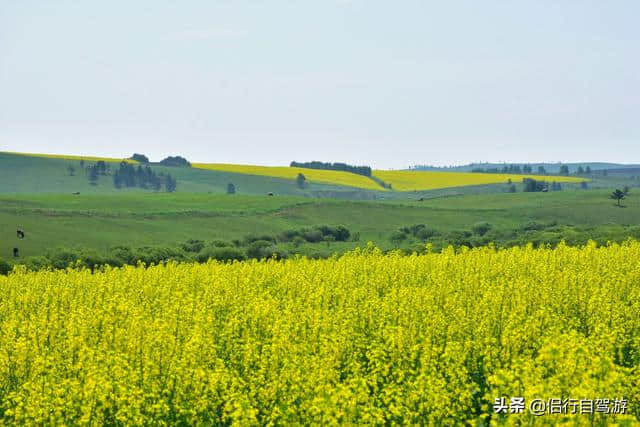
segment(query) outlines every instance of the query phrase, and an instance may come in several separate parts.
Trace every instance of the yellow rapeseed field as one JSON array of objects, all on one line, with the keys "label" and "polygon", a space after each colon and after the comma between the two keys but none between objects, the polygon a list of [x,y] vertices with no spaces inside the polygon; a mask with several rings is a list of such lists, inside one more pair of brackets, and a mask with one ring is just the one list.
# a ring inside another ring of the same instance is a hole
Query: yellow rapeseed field
[{"label": "yellow rapeseed field", "polygon": [[138,162],[134,160],[128,159],[120,159],[104,157],[88,156],[75,155],[57,154],[46,154],[32,153],[10,152],[1,152],[7,154],[12,154],[21,156],[36,157],[57,159],[76,160],[82,160],[96,162],[101,160],[105,162],[120,162],[124,161],[128,163],[137,164]]},{"label": "yellow rapeseed field", "polygon": [[403,191],[412,191],[429,190],[442,188],[503,183],[507,183],[509,179],[515,183],[522,182],[523,178],[530,178],[551,182],[555,181],[560,183],[569,182],[577,183],[589,180],[584,178],[561,176],[548,176],[486,173],[458,172],[422,171],[391,171],[375,170],[373,174],[376,177],[391,185],[394,190]]},{"label": "yellow rapeseed field", "polygon": [[295,180],[300,172],[302,173],[308,181],[313,182],[334,185],[346,186],[372,190],[387,191],[370,178],[353,173],[340,171],[310,169],[293,167],[263,166],[228,164],[213,164],[193,163],[192,167],[203,169],[216,170],[220,171],[279,178]]},{"label": "yellow rapeseed field", "polygon": [[[4,424],[53,425],[91,424],[96,425],[338,425],[466,425],[525,425],[564,422],[568,425],[603,425],[615,422],[637,423],[640,411],[640,242],[628,242],[623,245],[545,248],[524,247],[499,250],[490,247],[408,256],[385,254],[370,246],[332,259],[193,264],[170,263],[165,266],[110,268],[97,272],[78,270],[32,273],[21,270],[0,278],[0,422]],[[493,414],[495,398],[523,397],[525,404],[535,399],[611,399],[627,400],[627,415],[571,415]]]}]

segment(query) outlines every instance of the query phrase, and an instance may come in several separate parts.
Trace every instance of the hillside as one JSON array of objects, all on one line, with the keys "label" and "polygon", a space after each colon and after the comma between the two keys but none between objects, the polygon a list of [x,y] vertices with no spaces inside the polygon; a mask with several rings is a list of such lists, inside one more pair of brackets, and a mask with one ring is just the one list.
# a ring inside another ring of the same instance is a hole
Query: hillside
[{"label": "hillside", "polygon": [[[169,167],[151,163],[152,170],[162,176],[170,175],[177,180],[177,192],[225,193],[228,184],[232,182],[239,194],[268,194],[359,199],[394,198],[412,197],[401,192],[425,192],[449,189],[461,189],[463,193],[486,192],[486,186],[501,185],[490,188],[490,192],[505,192],[504,184],[509,180],[519,184],[526,175],[455,173],[408,171],[374,171],[374,178],[391,185],[394,191],[390,191],[374,179],[348,172],[286,167],[274,167],[243,165],[194,163],[192,167]],[[0,152],[0,193],[62,193],[103,194],[144,191],[137,188],[115,189],[111,173],[122,159],[70,155],[43,155]],[[101,160],[108,164],[107,174],[100,176],[94,186],[87,178],[86,167]],[[587,178],[545,176],[544,180],[571,183],[583,181]],[[300,172],[307,178],[304,188],[299,188],[295,180]],[[135,166],[137,162],[126,160]]]}]

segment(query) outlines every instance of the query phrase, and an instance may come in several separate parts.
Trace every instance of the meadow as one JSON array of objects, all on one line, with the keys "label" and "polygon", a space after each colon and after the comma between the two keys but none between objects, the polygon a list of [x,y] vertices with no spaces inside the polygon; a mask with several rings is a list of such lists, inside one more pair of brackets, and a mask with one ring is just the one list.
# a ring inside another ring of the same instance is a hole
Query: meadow
[{"label": "meadow", "polygon": [[[297,248],[285,243],[282,249],[305,254],[343,252],[371,241],[386,250],[398,245],[390,242],[391,235],[401,227],[422,223],[443,235],[468,231],[478,222],[489,222],[494,229],[483,238],[517,240],[520,244],[526,240],[548,236],[556,241],[573,236],[564,231],[551,234],[551,230],[542,230],[535,235],[517,230],[530,222],[580,228],[582,237],[573,241],[583,244],[586,238],[620,241],[631,234],[631,227],[637,227],[640,216],[640,199],[632,196],[619,208],[608,198],[609,190],[590,190],[543,193],[513,193],[485,194],[435,198],[420,202],[415,200],[354,201],[300,197],[235,195],[197,193],[155,193],[127,192],[108,196],[84,194],[77,196],[69,194],[0,195],[0,258],[12,259],[12,247],[19,246],[21,258],[40,255],[58,248],[88,248],[103,251],[115,246],[177,245],[191,239],[232,241],[250,235],[277,235],[287,230],[324,224],[344,226],[359,237],[358,241],[338,242],[323,246],[304,244]],[[424,247],[423,241],[402,241],[402,246]],[[15,234],[18,227],[26,230],[26,239],[18,241]],[[502,232],[514,234],[502,237]]]},{"label": "meadow", "polygon": [[[569,425],[630,425],[639,421],[640,387],[640,243],[628,242],[622,245],[545,248],[520,247],[504,250],[485,248],[408,256],[397,253],[384,254],[373,246],[326,260],[263,261],[128,267],[98,271],[74,270],[31,273],[21,270],[0,278],[0,418],[3,424],[190,425],[376,424],[453,425],[520,425],[562,423]],[[534,399],[612,399],[627,399],[627,414],[555,415],[495,414],[492,405],[498,397],[524,397],[526,404]]]}]

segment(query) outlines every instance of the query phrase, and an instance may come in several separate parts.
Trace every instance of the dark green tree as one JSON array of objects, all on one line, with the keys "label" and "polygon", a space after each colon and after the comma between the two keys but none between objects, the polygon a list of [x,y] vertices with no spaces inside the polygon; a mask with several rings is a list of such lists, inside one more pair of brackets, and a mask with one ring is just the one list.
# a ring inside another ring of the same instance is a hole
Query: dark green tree
[{"label": "dark green tree", "polygon": [[300,189],[304,189],[305,187],[306,181],[306,177],[301,173],[300,172],[297,176],[296,181],[297,185]]},{"label": "dark green tree", "polygon": [[169,174],[166,175],[165,184],[166,192],[171,192],[169,193],[175,192],[177,187],[177,183],[175,179]]},{"label": "dark green tree", "polygon": [[116,170],[113,176],[113,180],[115,188],[119,189],[122,188],[122,177],[119,170]]},{"label": "dark green tree", "polygon": [[567,165],[562,165],[560,168],[560,174],[563,175],[568,175],[569,173],[569,169]]},{"label": "dark green tree", "polygon": [[236,189],[234,184],[232,183],[228,183],[227,186],[226,190],[227,194],[234,194],[236,193]]},{"label": "dark green tree", "polygon": [[91,185],[97,185],[98,180],[99,176],[98,169],[96,165],[94,165],[89,167],[89,180]]},{"label": "dark green tree", "polygon": [[618,189],[615,190],[615,191],[611,193],[610,198],[616,200],[619,207],[621,206],[621,200],[625,199],[626,195],[625,194],[622,190]]}]

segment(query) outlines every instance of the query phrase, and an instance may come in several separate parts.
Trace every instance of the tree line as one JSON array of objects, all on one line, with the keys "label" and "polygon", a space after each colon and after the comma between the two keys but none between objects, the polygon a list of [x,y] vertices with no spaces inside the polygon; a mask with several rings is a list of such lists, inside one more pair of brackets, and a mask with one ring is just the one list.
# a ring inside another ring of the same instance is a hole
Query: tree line
[{"label": "tree line", "polygon": [[328,170],[332,170],[349,172],[369,177],[373,176],[372,175],[372,168],[368,166],[355,166],[344,163],[333,163],[316,161],[306,162],[299,162],[293,161],[290,163],[290,167],[295,167],[311,169]]},{"label": "tree line", "polygon": [[119,169],[114,172],[113,177],[114,187],[118,189],[138,187],[144,189],[151,189],[159,192],[164,185],[165,192],[175,192],[177,188],[177,180],[169,174],[156,174],[148,165],[143,168],[141,164],[136,167],[128,162],[120,162]]}]

